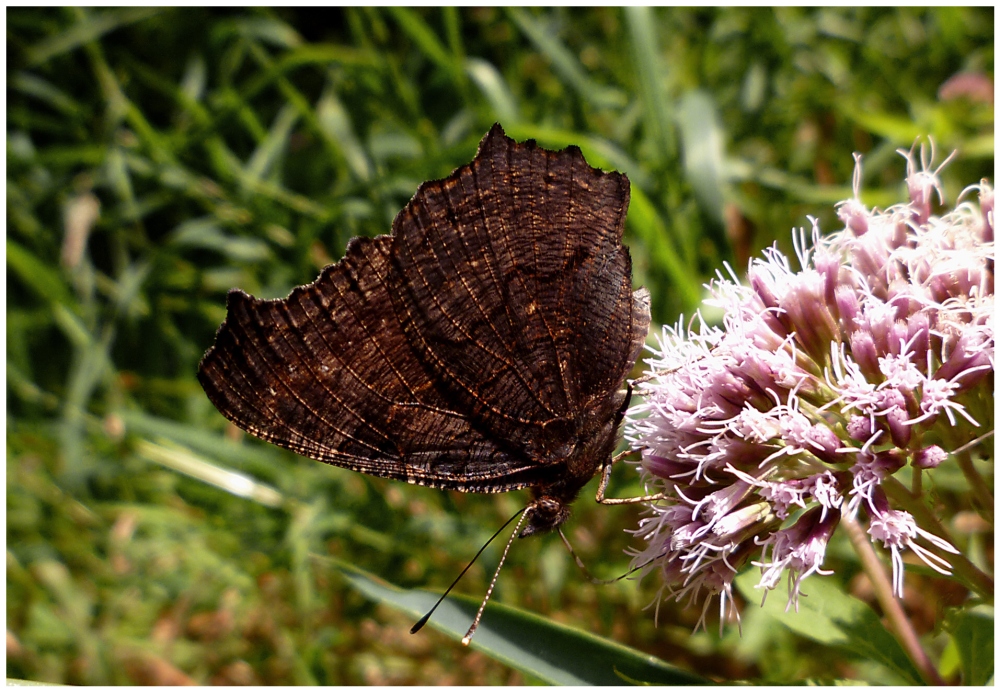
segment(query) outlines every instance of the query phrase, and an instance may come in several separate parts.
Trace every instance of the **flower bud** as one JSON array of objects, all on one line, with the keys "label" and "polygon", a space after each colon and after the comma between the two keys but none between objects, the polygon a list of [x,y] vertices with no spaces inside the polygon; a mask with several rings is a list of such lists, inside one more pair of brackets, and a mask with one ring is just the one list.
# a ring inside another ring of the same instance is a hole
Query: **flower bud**
[{"label": "flower bud", "polygon": [[854,440],[863,443],[869,441],[875,433],[875,428],[871,419],[869,416],[853,415],[850,419],[847,428],[848,435]]},{"label": "flower bud", "polygon": [[930,445],[917,451],[912,462],[915,467],[925,469],[935,468],[949,456],[941,447],[934,445]]},{"label": "flower bud", "polygon": [[836,287],[834,296],[840,321],[840,328],[845,334],[850,334],[856,330],[858,326],[856,320],[859,313],[859,305],[856,291],[853,286],[842,284]]},{"label": "flower bud", "polygon": [[872,334],[866,331],[855,331],[850,337],[851,355],[861,371],[869,380],[882,378],[879,369],[878,355]]},{"label": "flower bud", "polygon": [[907,447],[909,443],[912,431],[911,426],[907,425],[909,417],[904,409],[895,405],[886,414],[885,420],[893,443],[898,447],[903,448]]}]

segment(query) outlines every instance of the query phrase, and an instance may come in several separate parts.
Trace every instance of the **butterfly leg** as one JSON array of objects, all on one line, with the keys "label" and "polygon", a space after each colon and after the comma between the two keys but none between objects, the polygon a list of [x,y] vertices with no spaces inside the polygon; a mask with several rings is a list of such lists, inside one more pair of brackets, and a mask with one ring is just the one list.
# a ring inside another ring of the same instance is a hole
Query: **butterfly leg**
[{"label": "butterfly leg", "polygon": [[604,464],[602,471],[602,477],[597,491],[596,500],[598,503],[608,505],[617,505],[630,504],[655,501],[667,498],[663,493],[627,498],[606,498],[605,493],[610,477],[611,470],[614,464],[629,454],[631,450],[627,450],[614,457]]},{"label": "butterfly leg", "polygon": [[640,385],[645,383],[653,379],[655,375],[651,372],[648,372],[636,378],[628,385],[631,390],[632,385]]},{"label": "butterfly leg", "polygon": [[[631,498],[606,498],[605,493],[610,477],[611,471],[615,463],[627,456],[633,450],[626,450],[604,463],[602,470],[602,477],[597,492],[596,501],[601,504],[612,505],[620,505],[654,501],[666,498],[663,493]],[[633,392],[632,383],[627,383],[627,393],[620,410],[617,414],[617,424],[623,419],[630,403]],[[641,378],[635,382],[641,382]]]}]

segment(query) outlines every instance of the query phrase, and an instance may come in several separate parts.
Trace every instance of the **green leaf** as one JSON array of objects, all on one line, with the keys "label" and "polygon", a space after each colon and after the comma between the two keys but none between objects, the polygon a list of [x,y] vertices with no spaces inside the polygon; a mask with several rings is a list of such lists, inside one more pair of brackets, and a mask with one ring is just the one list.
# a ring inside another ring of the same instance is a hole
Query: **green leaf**
[{"label": "green leaf", "polygon": [[[920,675],[894,637],[882,624],[875,612],[865,603],[843,592],[834,579],[813,575],[803,582],[797,608],[787,608],[787,589],[783,586],[770,593],[761,610],[799,635],[821,644],[846,649],[866,659],[880,663],[910,684],[923,684]],[[761,591],[754,588],[759,574],[751,570],[737,577],[736,583],[742,595],[753,603],[761,597]]]},{"label": "green leaf", "polygon": [[[550,684],[571,685],[620,685],[632,682],[659,684],[705,684],[707,680],[672,666],[654,657],[587,632],[556,623],[529,612],[490,602],[470,646],[532,677]],[[371,599],[394,606],[410,614],[416,619],[427,613],[440,596],[431,592],[400,589],[352,565],[332,558],[316,556],[322,560],[330,560],[352,585]],[[475,616],[479,603],[470,597],[450,595],[435,612],[428,624],[457,640],[461,640]]]},{"label": "green leaf", "polygon": [[396,7],[388,9],[402,29],[414,42],[427,58],[450,74],[457,84],[461,84],[463,78],[461,69],[430,27],[419,15],[409,8]]},{"label": "green leaf", "polygon": [[142,21],[164,12],[166,8],[157,8],[138,7],[134,8],[120,8],[81,13],[74,24],[65,30],[50,36],[28,49],[27,60],[30,65],[40,64],[62,54],[73,50],[89,42],[98,40],[106,34],[129,24]]},{"label": "green leaf", "polygon": [[69,306],[74,303],[68,287],[60,273],[50,265],[45,263],[18,243],[8,238],[6,242],[6,257],[8,269],[41,298],[51,303]]},{"label": "green leaf", "polygon": [[465,70],[481,91],[493,109],[496,119],[506,127],[510,126],[520,121],[519,108],[516,98],[510,90],[501,73],[488,61],[480,58],[472,57],[465,60]]},{"label": "green leaf", "polygon": [[723,223],[723,130],[715,103],[711,95],[701,89],[684,94],[677,115],[681,138],[685,173],[704,211],[719,223]]},{"label": "green leaf", "polygon": [[653,145],[659,150],[659,156],[653,156],[661,161],[674,159],[676,146],[673,128],[673,108],[665,88],[673,82],[666,66],[662,63],[656,35],[656,31],[659,24],[654,10],[648,7],[632,6],[624,10],[638,83],[638,95],[643,106],[645,123]]},{"label": "green leaf", "polygon": [[620,108],[626,104],[627,98],[623,92],[612,87],[603,86],[590,78],[587,72],[570,50],[555,36],[555,32],[542,20],[519,8],[511,8],[507,10],[513,20],[540,52],[548,58],[554,71],[573,89],[583,98],[598,108]]},{"label": "green leaf", "polygon": [[950,629],[958,650],[961,661],[963,684],[976,686],[989,684],[994,674],[994,608],[983,605],[961,611],[949,620]]},{"label": "green leaf", "polygon": [[290,137],[299,118],[298,111],[287,103],[279,111],[265,139],[257,147],[245,167],[246,182],[255,184],[268,176],[287,149]]},{"label": "green leaf", "polygon": [[664,268],[671,277],[673,286],[682,311],[688,314],[698,306],[701,299],[699,284],[694,269],[682,260],[659,212],[642,190],[634,186],[631,191],[631,200],[627,220],[629,230],[643,240],[650,254],[651,263]]}]

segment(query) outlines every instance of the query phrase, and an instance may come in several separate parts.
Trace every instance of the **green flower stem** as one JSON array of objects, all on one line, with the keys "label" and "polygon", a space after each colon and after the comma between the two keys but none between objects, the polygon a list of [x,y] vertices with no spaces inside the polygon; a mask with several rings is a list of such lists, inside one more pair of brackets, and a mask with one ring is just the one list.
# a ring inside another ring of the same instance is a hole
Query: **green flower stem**
[{"label": "green flower stem", "polygon": [[844,516],[840,521],[858,555],[864,570],[872,583],[876,597],[890,625],[891,630],[927,684],[934,685],[944,685],[945,683],[921,646],[917,635],[899,603],[893,595],[890,581],[872,545],[856,518]]},{"label": "green flower stem", "polygon": [[979,513],[992,524],[994,501],[993,496],[989,489],[990,485],[985,481],[980,473],[975,468],[968,450],[953,455],[969,483],[973,498],[974,506]]},{"label": "green flower stem", "polygon": [[[885,478],[881,484],[888,497],[913,516],[920,527],[954,544],[949,532],[919,498],[913,496],[904,485],[894,478]],[[933,552],[949,562],[954,573],[960,581],[991,604],[994,598],[994,582],[992,577],[981,570],[961,553],[955,554],[942,552],[932,545],[924,545]]]}]

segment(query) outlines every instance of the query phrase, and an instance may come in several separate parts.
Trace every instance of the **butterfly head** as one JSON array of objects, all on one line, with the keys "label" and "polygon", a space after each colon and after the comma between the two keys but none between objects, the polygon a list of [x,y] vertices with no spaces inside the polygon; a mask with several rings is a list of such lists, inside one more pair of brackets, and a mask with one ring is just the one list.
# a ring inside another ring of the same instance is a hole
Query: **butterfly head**
[{"label": "butterfly head", "polygon": [[552,530],[564,522],[570,516],[569,503],[559,498],[547,495],[542,495],[534,500],[526,509],[529,514],[528,523],[518,536],[522,538],[537,533],[542,533]]}]

